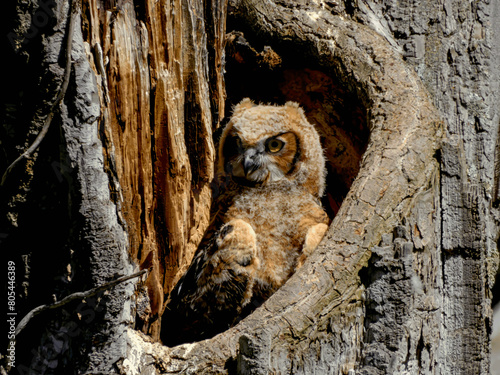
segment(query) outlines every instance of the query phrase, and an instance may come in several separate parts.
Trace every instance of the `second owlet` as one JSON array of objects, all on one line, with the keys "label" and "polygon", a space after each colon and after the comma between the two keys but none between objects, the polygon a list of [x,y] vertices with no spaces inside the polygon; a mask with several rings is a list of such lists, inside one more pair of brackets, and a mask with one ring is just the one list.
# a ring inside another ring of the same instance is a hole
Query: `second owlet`
[{"label": "second owlet", "polygon": [[220,141],[216,179],[219,195],[212,206],[211,223],[188,270],[173,290],[163,318],[162,338],[165,344],[171,345],[198,340],[209,337],[228,328],[263,302],[281,286],[305,260],[322,239],[328,226],[329,220],[319,201],[325,189],[325,159],[318,134],[297,104],[289,102],[280,107],[268,105],[255,105],[247,98],[234,108],[233,115],[223,132]]}]

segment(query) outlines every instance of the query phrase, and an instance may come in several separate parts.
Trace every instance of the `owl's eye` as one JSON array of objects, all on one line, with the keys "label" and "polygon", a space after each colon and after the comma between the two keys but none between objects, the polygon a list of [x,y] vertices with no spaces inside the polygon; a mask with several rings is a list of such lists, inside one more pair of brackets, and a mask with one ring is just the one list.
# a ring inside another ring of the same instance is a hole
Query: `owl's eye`
[{"label": "owl's eye", "polygon": [[278,152],[283,148],[284,144],[284,142],[278,139],[272,139],[267,142],[267,150],[272,153],[274,153]]}]

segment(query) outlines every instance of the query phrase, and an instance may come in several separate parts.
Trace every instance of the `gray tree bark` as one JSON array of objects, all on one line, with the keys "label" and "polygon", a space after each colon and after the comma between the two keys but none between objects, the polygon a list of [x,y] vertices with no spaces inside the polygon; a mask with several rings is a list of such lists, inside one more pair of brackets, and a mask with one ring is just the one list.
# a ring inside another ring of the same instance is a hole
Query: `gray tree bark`
[{"label": "gray tree bark", "polygon": [[[184,373],[484,374],[489,373],[492,289],[498,269],[499,135],[500,7],[496,2],[363,0],[324,2],[253,0],[169,1],[39,1],[10,3],[3,21],[8,69],[2,109],[2,172],[32,144],[52,114],[52,122],[38,149],[11,169],[1,187],[1,240],[3,264],[15,263],[16,320],[32,308],[99,285],[142,268],[150,269],[148,277],[123,283],[103,294],[74,302],[35,317],[16,339],[15,367],[4,356],[2,369],[14,373],[86,373],[151,374]],[[334,218],[327,235],[308,262],[277,293],[236,326],[208,340],[169,348],[159,343],[159,327],[176,323],[160,319],[166,297],[190,262],[209,220],[217,133],[229,107],[247,95],[257,101],[299,101],[322,136],[329,165],[328,193],[324,203]],[[65,83],[70,83],[61,104],[55,100]],[[64,50],[71,44],[69,79]]]}]

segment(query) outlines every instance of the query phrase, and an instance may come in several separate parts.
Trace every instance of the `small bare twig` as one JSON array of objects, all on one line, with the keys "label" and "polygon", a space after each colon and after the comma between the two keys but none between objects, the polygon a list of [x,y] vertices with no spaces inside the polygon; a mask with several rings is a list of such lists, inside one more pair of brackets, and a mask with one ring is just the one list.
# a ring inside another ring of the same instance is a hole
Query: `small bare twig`
[{"label": "small bare twig", "polygon": [[48,131],[56,109],[63,99],[67,90],[69,83],[71,71],[71,56],[73,36],[75,21],[76,18],[74,13],[76,12],[78,0],[73,0],[72,3],[69,18],[67,25],[66,61],[65,72],[59,92],[54,102],[51,107],[40,132],[31,146],[8,166],[3,175],[0,184],[0,186],[3,186],[8,176],[12,170],[21,160],[29,158],[34,151],[38,148]]},{"label": "small bare twig", "polygon": [[79,299],[81,300],[87,298],[91,297],[103,291],[110,289],[115,286],[119,284],[129,280],[143,275],[148,272],[148,269],[144,269],[140,271],[133,274],[121,277],[104,284],[98,287],[82,292],[77,292],[69,295],[62,299],[51,304],[41,305],[33,309],[24,316],[17,326],[15,332],[16,337],[23,330],[31,319],[44,311],[58,308],[69,303],[70,302]]}]

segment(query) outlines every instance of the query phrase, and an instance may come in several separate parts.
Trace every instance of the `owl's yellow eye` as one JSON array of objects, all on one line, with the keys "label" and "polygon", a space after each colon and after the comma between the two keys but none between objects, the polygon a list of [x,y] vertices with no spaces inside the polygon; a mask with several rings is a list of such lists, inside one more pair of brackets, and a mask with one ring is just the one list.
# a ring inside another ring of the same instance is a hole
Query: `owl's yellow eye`
[{"label": "owl's yellow eye", "polygon": [[269,152],[274,153],[278,152],[283,148],[284,144],[284,142],[278,139],[271,139],[267,144],[267,148]]}]

